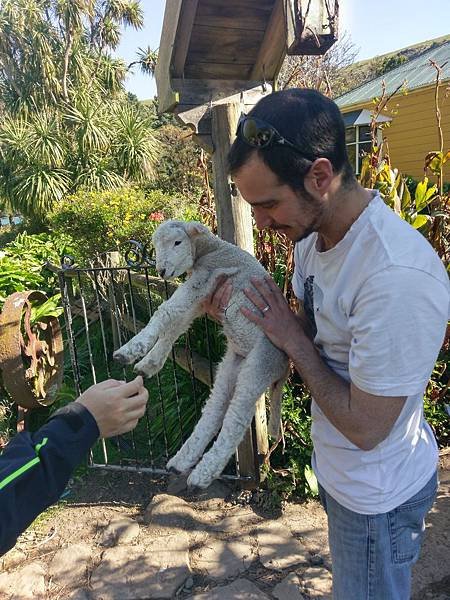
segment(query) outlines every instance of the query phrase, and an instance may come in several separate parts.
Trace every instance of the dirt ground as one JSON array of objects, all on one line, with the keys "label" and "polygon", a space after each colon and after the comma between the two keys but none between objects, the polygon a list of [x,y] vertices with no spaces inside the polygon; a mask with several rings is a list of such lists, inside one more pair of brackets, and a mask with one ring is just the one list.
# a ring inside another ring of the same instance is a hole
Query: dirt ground
[{"label": "dirt ground", "polygon": [[[155,536],[154,530],[148,528],[143,517],[145,510],[155,495],[167,493],[167,479],[131,472],[124,473],[112,471],[90,470],[86,475],[73,481],[64,502],[46,512],[19,540],[15,550],[25,560],[50,561],[58,549],[68,545],[98,540],[106,525],[113,519],[119,517],[129,517],[138,522],[144,535]],[[426,536],[421,557],[414,571],[412,600],[450,600],[450,453],[442,457],[441,485],[436,503],[428,519]],[[330,568],[326,530],[326,518],[320,504],[314,501],[299,504],[289,503],[283,509],[283,520],[288,519],[293,535],[298,537],[312,556],[318,556],[326,568]],[[261,506],[261,496],[244,493],[221,484],[204,498],[184,497],[203,520],[216,519],[219,512],[225,516],[230,507],[244,505],[259,518],[276,519],[282,514],[267,510]],[[261,564],[254,564],[245,573],[245,578],[258,585],[259,589],[270,595],[270,590],[283,577],[283,573],[263,568]],[[193,572],[193,591],[200,593],[208,588],[208,581],[201,572]],[[4,565],[4,569],[17,568],[14,564]],[[182,593],[176,597],[187,597]]]}]

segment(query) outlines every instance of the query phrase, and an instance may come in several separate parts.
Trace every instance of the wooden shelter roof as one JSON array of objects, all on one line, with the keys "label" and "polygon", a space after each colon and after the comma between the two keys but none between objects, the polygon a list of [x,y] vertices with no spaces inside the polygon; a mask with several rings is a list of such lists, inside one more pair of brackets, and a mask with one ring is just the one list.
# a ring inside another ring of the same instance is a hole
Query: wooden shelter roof
[{"label": "wooden shelter roof", "polygon": [[286,52],[283,0],[167,0],[160,46],[156,77],[160,111],[164,112],[172,109],[180,100],[180,91],[183,86],[181,80],[197,80],[234,81],[271,81],[276,77]]},{"label": "wooden shelter roof", "polygon": [[[174,110],[180,116],[189,113],[183,121],[197,126],[202,111],[191,112],[196,107],[205,106],[209,103],[224,102],[259,87],[266,82],[271,83],[275,80],[287,52],[291,54],[322,54],[335,40],[338,0],[166,0],[166,6],[156,71],[159,111],[164,112]],[[334,1],[335,13],[330,17],[329,5]]]}]

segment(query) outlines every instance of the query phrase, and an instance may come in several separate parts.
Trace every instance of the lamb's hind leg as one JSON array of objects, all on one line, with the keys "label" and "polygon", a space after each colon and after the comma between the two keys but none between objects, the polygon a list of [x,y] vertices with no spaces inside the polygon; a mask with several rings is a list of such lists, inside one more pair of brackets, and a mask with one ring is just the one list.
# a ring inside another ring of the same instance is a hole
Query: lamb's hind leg
[{"label": "lamb's hind leg", "polygon": [[239,365],[243,359],[232,351],[228,349],[218,368],[213,388],[209,397],[202,411],[202,415],[189,438],[178,452],[167,464],[167,468],[172,468],[179,472],[185,472],[195,465],[203,453],[206,447],[220,428],[225,413],[234,391]]},{"label": "lamb's hind leg", "polygon": [[220,476],[233,453],[243,438],[246,431],[250,425],[255,412],[256,401],[275,379],[279,378],[283,372],[285,360],[279,350],[264,340],[260,341],[243,361],[238,376],[233,397],[226,413],[220,433],[211,449],[204,456],[190,475],[187,481],[188,485],[205,488],[216,478]]}]

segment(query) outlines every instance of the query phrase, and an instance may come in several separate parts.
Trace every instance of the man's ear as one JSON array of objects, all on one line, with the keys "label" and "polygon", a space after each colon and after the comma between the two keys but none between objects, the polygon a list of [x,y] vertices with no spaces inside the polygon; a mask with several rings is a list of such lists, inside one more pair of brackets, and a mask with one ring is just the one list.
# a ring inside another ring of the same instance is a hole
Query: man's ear
[{"label": "man's ear", "polygon": [[185,230],[189,237],[194,238],[200,235],[210,233],[208,228],[200,222],[194,221],[190,221],[188,222],[184,222],[183,226]]},{"label": "man's ear", "polygon": [[[318,158],[313,163],[305,178],[305,188],[310,192],[317,192],[323,196],[328,190],[334,177],[333,167],[330,161],[326,158]],[[308,189],[308,183],[311,188],[312,189]]]}]

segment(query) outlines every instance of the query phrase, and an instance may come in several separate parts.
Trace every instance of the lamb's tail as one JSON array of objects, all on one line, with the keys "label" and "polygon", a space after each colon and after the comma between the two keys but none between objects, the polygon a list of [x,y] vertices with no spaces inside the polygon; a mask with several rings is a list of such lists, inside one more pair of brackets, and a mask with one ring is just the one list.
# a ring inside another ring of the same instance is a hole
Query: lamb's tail
[{"label": "lamb's tail", "polygon": [[275,438],[279,438],[281,431],[281,416],[282,396],[283,388],[289,374],[289,364],[282,376],[270,386],[269,394],[270,406],[270,416],[268,426],[268,434]]}]

